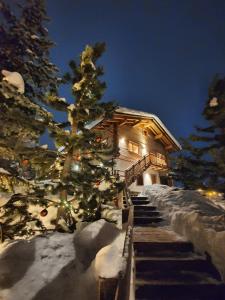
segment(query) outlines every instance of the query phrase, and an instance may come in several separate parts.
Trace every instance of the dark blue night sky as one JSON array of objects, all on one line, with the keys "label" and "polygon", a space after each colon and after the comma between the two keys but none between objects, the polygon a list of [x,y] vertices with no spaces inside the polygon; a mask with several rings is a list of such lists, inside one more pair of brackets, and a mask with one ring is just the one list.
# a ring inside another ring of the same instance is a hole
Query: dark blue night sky
[{"label": "dark blue night sky", "polygon": [[[201,112],[207,97],[208,84],[216,73],[225,73],[225,0],[219,0],[83,0],[47,0],[47,10],[51,20],[49,27],[50,36],[57,44],[51,53],[53,62],[57,64],[62,72],[67,70],[67,64],[70,59],[78,56],[86,44],[104,41],[108,48],[101,61],[105,69],[104,79],[108,86],[105,96],[105,100],[116,100],[120,105],[157,114],[176,137],[186,136],[193,131],[193,125],[202,124]],[[62,97],[71,98],[69,91],[63,90]]]}]

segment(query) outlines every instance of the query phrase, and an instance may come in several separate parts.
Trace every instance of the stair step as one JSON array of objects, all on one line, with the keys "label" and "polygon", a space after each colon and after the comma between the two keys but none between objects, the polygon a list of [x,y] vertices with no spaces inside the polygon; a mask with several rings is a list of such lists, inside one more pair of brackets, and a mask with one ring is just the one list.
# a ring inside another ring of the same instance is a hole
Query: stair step
[{"label": "stair step", "polygon": [[158,223],[164,220],[162,219],[164,218],[158,217],[153,217],[139,216],[135,216],[134,219],[134,223],[135,225],[140,224],[145,224]]},{"label": "stair step", "polygon": [[139,205],[134,205],[134,211],[143,211],[141,210],[146,211],[150,211],[151,210],[152,211],[157,209],[157,207],[153,206]]},{"label": "stair step", "polygon": [[154,278],[150,279],[136,279],[136,299],[162,300],[198,300],[202,299],[206,300],[220,300],[225,299],[225,285],[220,281],[216,280],[212,278],[206,273],[199,273],[189,272],[178,278],[171,278],[160,280]]},{"label": "stair step", "polygon": [[146,205],[150,203],[150,201],[148,200],[132,200],[132,203],[135,205]]},{"label": "stair step", "polygon": [[148,285],[162,285],[167,286],[174,285],[205,284],[215,284],[219,285],[223,283],[222,281],[211,276],[209,273],[205,272],[182,271],[181,271],[166,273],[165,273],[158,271],[153,271],[144,274],[137,272],[136,280],[136,284],[137,286]]},{"label": "stair step", "polygon": [[204,272],[209,274],[216,279],[220,280],[220,276],[216,268],[203,257],[189,256],[191,257],[171,257],[173,258],[167,257],[159,258],[155,257],[143,258],[136,259],[136,272],[142,273],[142,276],[145,276],[145,273],[156,271],[158,271],[171,274],[178,271],[179,272],[187,271]]},{"label": "stair step", "polygon": [[193,252],[193,247],[192,243],[183,241],[174,241],[172,242],[134,242],[134,249],[138,256],[144,255],[147,256],[168,256],[172,253],[179,253],[179,255],[186,252]]},{"label": "stair step", "polygon": [[159,216],[160,214],[158,211],[146,210],[147,211],[143,210],[136,210],[138,211],[134,211],[134,216],[136,217],[143,216],[152,217]]},{"label": "stair step", "polygon": [[148,200],[148,197],[144,196],[131,196],[131,200]]}]

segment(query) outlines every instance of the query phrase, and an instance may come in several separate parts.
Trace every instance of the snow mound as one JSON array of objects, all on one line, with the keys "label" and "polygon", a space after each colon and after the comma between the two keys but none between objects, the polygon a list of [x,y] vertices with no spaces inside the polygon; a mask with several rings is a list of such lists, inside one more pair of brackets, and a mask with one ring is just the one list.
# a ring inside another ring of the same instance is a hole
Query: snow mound
[{"label": "snow mound", "polygon": [[122,256],[123,252],[123,248],[125,237],[125,233],[121,233],[113,242],[113,243],[101,249],[97,254],[94,262],[95,268],[95,274],[100,277],[105,278],[117,278],[119,274],[119,273],[124,272],[126,264],[126,259]]},{"label": "snow mound", "polygon": [[76,248],[81,249],[83,249],[83,251],[79,251],[78,255],[80,260],[83,264],[86,268],[95,257],[96,253],[103,247],[109,244],[117,237],[120,232],[120,230],[113,224],[106,221],[102,219],[88,225],[79,233],[77,235],[75,239]]},{"label": "snow mound", "polygon": [[156,205],[165,215],[170,221],[173,230],[186,238],[192,242],[198,252],[203,253],[207,252],[211,257],[214,264],[220,272],[223,279],[225,280],[225,257],[224,253],[225,245],[225,214],[224,210],[210,204],[207,199],[196,191],[182,190],[177,188],[160,185],[154,185],[150,186],[146,186],[143,193],[148,196],[151,201],[151,204]]},{"label": "snow mound", "polygon": [[[46,236],[38,236],[28,241],[22,240],[14,242],[7,246],[2,252],[0,256],[0,299],[3,300],[47,300],[51,299],[58,300],[72,300],[76,299],[89,300],[97,300],[97,296],[98,290],[97,285],[97,281],[99,274],[106,274],[110,271],[109,264],[105,263],[106,259],[100,262],[98,258],[94,261],[97,252],[102,248],[112,243],[112,246],[108,246],[111,252],[106,255],[109,261],[117,266],[117,274],[121,269],[120,262],[116,256],[120,253],[123,245],[123,236],[118,228],[114,225],[109,223],[104,220],[100,220],[82,227],[73,234],[55,232]],[[105,255],[97,255],[102,258]],[[94,267],[97,260],[97,268]],[[116,269],[115,272],[111,275],[116,275]]]}]

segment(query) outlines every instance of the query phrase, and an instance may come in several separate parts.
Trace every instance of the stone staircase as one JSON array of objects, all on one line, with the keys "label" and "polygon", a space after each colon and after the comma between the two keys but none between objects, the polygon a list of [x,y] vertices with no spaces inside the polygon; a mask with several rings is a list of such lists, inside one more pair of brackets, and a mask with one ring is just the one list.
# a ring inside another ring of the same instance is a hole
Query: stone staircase
[{"label": "stone staircase", "polygon": [[131,197],[134,207],[134,243],[136,276],[135,285],[136,300],[198,300],[202,299],[213,300],[225,300],[225,285],[221,280],[220,275],[216,269],[207,257],[195,253],[191,243],[178,238],[173,232],[168,230],[165,226],[166,222],[155,206],[151,206],[147,197],[137,197]]}]

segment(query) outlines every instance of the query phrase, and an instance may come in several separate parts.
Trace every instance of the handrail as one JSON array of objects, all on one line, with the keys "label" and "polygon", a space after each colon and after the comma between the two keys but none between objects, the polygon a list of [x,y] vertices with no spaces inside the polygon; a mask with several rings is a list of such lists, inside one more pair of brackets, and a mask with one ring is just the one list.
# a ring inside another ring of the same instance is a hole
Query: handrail
[{"label": "handrail", "polygon": [[[125,227],[126,233],[124,242],[123,253],[122,255],[124,259],[125,263],[125,270],[119,274],[118,278],[99,278],[98,293],[98,300],[129,300],[131,276],[132,260],[132,254],[133,232],[133,205],[130,206],[131,200],[127,200],[128,208],[124,209],[129,211],[128,216],[126,219]],[[124,197],[129,197],[128,191],[126,185],[125,184],[124,193],[128,194]]]},{"label": "handrail", "polygon": [[129,214],[128,218],[127,227],[124,245],[123,252],[123,257],[125,258],[125,262],[126,266],[124,271],[119,277],[115,296],[114,300],[129,300],[130,296],[130,289],[132,266],[132,258],[133,230],[133,213],[134,209],[132,204],[129,208]]}]

